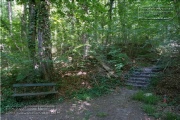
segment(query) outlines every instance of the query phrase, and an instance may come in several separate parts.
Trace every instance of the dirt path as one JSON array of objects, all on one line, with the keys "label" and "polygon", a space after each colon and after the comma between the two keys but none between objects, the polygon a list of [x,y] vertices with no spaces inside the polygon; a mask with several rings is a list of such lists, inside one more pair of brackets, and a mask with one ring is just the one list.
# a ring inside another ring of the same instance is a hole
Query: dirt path
[{"label": "dirt path", "polygon": [[112,93],[92,100],[86,101],[73,101],[65,102],[61,104],[53,105],[49,105],[29,106],[16,110],[12,113],[9,113],[2,115],[2,120],[153,120],[155,119],[149,117],[142,111],[140,107],[140,103],[131,100],[130,97],[137,91],[133,90],[129,90],[125,88],[122,88]]}]

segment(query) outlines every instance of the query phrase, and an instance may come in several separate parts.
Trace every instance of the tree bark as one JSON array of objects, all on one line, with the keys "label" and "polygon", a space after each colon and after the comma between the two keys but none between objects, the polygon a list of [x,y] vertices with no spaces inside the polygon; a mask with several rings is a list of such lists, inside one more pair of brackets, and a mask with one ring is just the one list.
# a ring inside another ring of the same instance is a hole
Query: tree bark
[{"label": "tree bark", "polygon": [[36,51],[35,47],[36,49],[36,42],[35,44],[36,38],[36,33],[37,35],[36,28],[36,23],[37,17],[36,4],[34,0],[30,0],[29,3],[29,18],[28,33],[28,46],[30,54],[30,57],[33,61],[33,67],[35,63],[35,57]]},{"label": "tree bark", "polygon": [[109,17],[108,28],[106,40],[105,46],[106,45],[107,46],[109,42],[110,45],[111,41],[111,36],[112,30],[111,32],[112,18],[112,12],[113,8],[114,0],[110,0],[109,3]]},{"label": "tree bark", "polygon": [[52,45],[50,38],[50,22],[49,18],[50,10],[50,4],[48,0],[44,0],[46,1],[41,1],[39,5],[38,6],[38,46],[39,56],[40,66],[40,70],[42,74],[43,79],[48,80],[52,80],[53,66],[52,59],[52,55],[51,51]]},{"label": "tree bark", "polygon": [[9,27],[10,28],[9,31],[10,36],[12,36],[12,8],[11,1],[7,1],[7,7],[8,13]]},{"label": "tree bark", "polygon": [[21,19],[21,36],[22,42],[26,40],[27,40],[27,13],[28,15],[27,10],[27,6],[26,2],[23,6],[23,13]]},{"label": "tree bark", "polygon": [[119,6],[118,4],[119,8],[118,6],[119,11],[118,9],[119,13],[121,26],[121,28],[120,32],[121,30],[120,34],[121,32],[120,36],[122,40],[123,43],[125,44],[127,41],[126,27],[125,21],[126,19],[125,15],[126,11],[125,5],[126,6],[125,0],[123,0],[123,2],[120,1],[122,0],[118,0],[118,2]]},{"label": "tree bark", "polygon": [[174,4],[175,12],[176,12],[179,25],[180,25],[180,1],[178,0],[174,0]]}]

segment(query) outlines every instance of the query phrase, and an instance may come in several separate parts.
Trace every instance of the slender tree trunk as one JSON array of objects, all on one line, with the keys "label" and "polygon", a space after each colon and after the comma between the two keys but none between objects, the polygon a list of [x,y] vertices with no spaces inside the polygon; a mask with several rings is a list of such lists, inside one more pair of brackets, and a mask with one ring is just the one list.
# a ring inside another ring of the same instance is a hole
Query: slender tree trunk
[{"label": "slender tree trunk", "polygon": [[126,8],[125,7],[126,3],[125,5],[125,0],[123,0],[123,2],[120,1],[122,0],[117,1],[119,2],[118,5],[119,3],[118,7],[119,6],[118,10],[119,9],[120,22],[121,26],[121,28],[120,32],[121,30],[120,35],[121,38],[123,43],[125,44],[127,40],[126,30],[125,19],[126,21],[125,16],[126,9],[125,11]]},{"label": "slender tree trunk", "polygon": [[[75,21],[74,13],[74,9],[73,8],[75,7],[71,8],[71,15],[72,23],[71,21],[72,27],[72,33],[74,33],[75,29],[75,24],[74,19]],[[72,3],[71,3],[73,7],[75,5],[74,0],[72,0]]]},{"label": "slender tree trunk", "polygon": [[123,2],[123,12],[122,25],[123,39],[125,45],[127,42],[127,36],[126,31],[127,33],[126,28],[125,21],[123,20],[126,20],[125,14],[126,10],[125,6],[126,4],[125,5],[125,0]]},{"label": "slender tree trunk", "polygon": [[7,7],[8,13],[9,25],[9,29],[10,27],[9,32],[10,36],[12,36],[12,8],[11,1],[7,1]]},{"label": "slender tree trunk", "polygon": [[[85,33],[86,31],[82,33],[82,39],[84,46],[83,55],[83,59],[84,59],[88,56],[89,50],[90,49],[88,37],[87,33]],[[86,14],[88,14],[88,7],[86,3],[87,2],[83,2],[82,8],[83,8]],[[86,25],[85,27],[87,27]]]},{"label": "slender tree trunk", "polygon": [[112,18],[112,12],[113,8],[114,0],[110,0],[109,3],[110,1],[109,5],[109,9],[108,13],[109,11],[109,16],[108,29],[107,34],[106,41],[105,45],[107,46],[108,42],[110,45],[111,41],[111,36],[112,30],[111,32]]},{"label": "slender tree trunk", "polygon": [[84,33],[82,37],[83,42],[84,46],[84,50],[82,51],[84,51],[83,55],[83,59],[84,59],[88,56],[89,50],[90,48],[88,39],[86,34]]},{"label": "slender tree trunk", "polygon": [[178,0],[174,0],[174,5],[175,11],[177,15],[178,23],[180,26],[180,1]]},{"label": "slender tree trunk", "polygon": [[29,3],[29,18],[28,33],[28,46],[30,54],[30,57],[33,61],[33,68],[35,63],[35,57],[36,51],[35,47],[36,49],[36,41],[35,43],[36,39],[36,33],[37,35],[36,28],[36,24],[37,16],[36,5],[35,0],[30,0]]},{"label": "slender tree trunk", "polygon": [[23,41],[27,40],[27,6],[26,2],[23,6],[23,13],[21,19],[21,38]]},{"label": "slender tree trunk", "polygon": [[41,1],[39,5],[38,6],[38,44],[39,56],[40,64],[40,68],[42,75],[43,79],[48,80],[52,80],[53,67],[52,60],[52,55],[51,51],[52,45],[50,38],[50,22],[49,18],[50,14],[50,5],[49,0],[44,0],[46,1]]}]

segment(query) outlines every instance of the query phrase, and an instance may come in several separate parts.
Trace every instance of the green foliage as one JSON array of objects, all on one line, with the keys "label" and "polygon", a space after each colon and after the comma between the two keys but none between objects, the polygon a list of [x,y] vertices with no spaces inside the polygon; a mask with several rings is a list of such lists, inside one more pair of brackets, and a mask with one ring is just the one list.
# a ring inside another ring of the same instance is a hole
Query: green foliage
[{"label": "green foliage", "polygon": [[57,100],[61,103],[64,102],[64,97],[61,97]]},{"label": "green foliage", "polygon": [[166,114],[164,120],[180,120],[180,115],[177,115],[173,113],[169,112],[167,113]]},{"label": "green foliage", "polygon": [[68,93],[71,98],[74,98],[82,100],[89,100],[95,97],[97,97],[101,96],[110,92],[110,89],[114,89],[115,87],[120,85],[121,84],[119,80],[106,78],[107,77],[100,77],[100,76],[96,78],[96,81],[92,82],[92,86],[94,87],[90,88],[83,88],[79,90],[75,91],[71,93]]},{"label": "green foliage", "polygon": [[1,101],[1,113],[4,113],[10,110],[14,107],[18,105],[18,104],[15,99],[11,98],[6,98],[6,99]]},{"label": "green foliage", "polygon": [[132,99],[139,101],[143,101],[144,93],[143,91],[140,91],[138,92],[134,95],[133,95]]},{"label": "green foliage", "polygon": [[98,117],[103,118],[108,116],[108,114],[103,112],[100,112],[95,115]]},{"label": "green foliage", "polygon": [[115,47],[111,47],[109,52],[108,55],[110,58],[109,62],[115,64],[122,64],[121,68],[122,66],[123,68],[123,66],[128,64],[129,62],[129,58],[125,53],[121,53],[121,49],[119,47],[119,49]]},{"label": "green foliage", "polygon": [[147,96],[149,95],[144,95],[146,94],[142,91],[137,92],[135,95],[133,95],[132,99],[135,100],[143,102],[147,104],[154,105],[158,103],[160,99],[159,98],[158,96],[152,95]]},{"label": "green foliage", "polygon": [[156,108],[156,106],[146,104],[142,106],[143,111],[149,115],[154,117],[158,119],[162,117],[162,113],[158,112]]},{"label": "green foliage", "polygon": [[[42,11],[43,15],[40,17],[37,25],[41,25],[43,32],[43,38],[48,38],[43,45],[47,45],[42,49],[47,49],[43,52],[50,53],[52,45],[53,51],[53,62],[46,60],[45,63],[53,63],[54,69],[57,77],[56,78],[58,82],[58,88],[69,84],[63,84],[59,76],[68,71],[80,69],[86,69],[86,61],[81,61],[86,52],[98,56],[106,56],[109,63],[114,66],[117,74],[122,74],[122,70],[130,63],[131,59],[135,60],[136,62],[141,60],[143,62],[137,64],[145,66],[146,60],[156,60],[157,58],[161,58],[157,64],[160,64],[166,68],[173,66],[179,66],[179,45],[179,16],[174,16],[173,20],[146,20],[146,21],[138,19],[138,8],[146,6],[154,6],[163,7],[168,5],[177,11],[178,6],[179,4],[172,1],[160,0],[156,2],[148,1],[141,1],[141,2],[129,0],[130,1],[114,1],[111,20],[109,16],[109,8],[106,1],[101,0],[85,1],[74,1],[50,0],[51,8],[51,12],[49,17],[47,11]],[[7,1],[3,0],[1,7],[3,12],[0,14],[1,22],[0,31],[2,32],[1,36],[2,40],[0,44],[4,47],[1,51],[1,64],[2,92],[3,104],[6,106],[15,103],[13,99],[9,99],[12,93],[12,84],[17,83],[40,82],[49,82],[41,78],[41,72],[38,70],[34,70],[33,65],[35,60],[40,57],[40,52],[38,48],[39,43],[36,41],[31,52],[28,48],[28,33],[36,33],[37,28],[30,30],[33,25],[29,25],[30,11],[25,11],[29,5],[25,0],[17,0],[18,4],[13,1],[12,8],[12,25],[8,18],[9,14],[7,8]],[[64,91],[67,95],[80,99],[88,99],[108,93],[109,89],[113,88],[121,84],[119,79],[109,79],[100,75],[94,79],[90,80],[93,87],[90,89],[85,89],[83,88],[73,94],[69,91]],[[144,92],[138,92],[133,98],[133,99],[144,102],[148,104],[157,104],[159,98],[153,95],[151,96],[144,96]],[[159,82],[160,78],[152,80],[152,86],[156,86]],[[59,98],[59,102],[63,102],[65,98]],[[49,23],[48,17],[50,20],[51,24],[50,29],[48,27]],[[68,57],[72,57],[72,62],[68,61]],[[39,4],[41,0],[34,0]],[[24,8],[23,12],[18,8]],[[34,58],[30,57],[33,52]],[[43,56],[43,58],[47,58],[47,56]]]},{"label": "green foliage", "polygon": [[152,115],[157,112],[156,111],[156,110],[154,106],[150,105],[143,105],[142,107],[143,111],[147,113],[148,115]]},{"label": "green foliage", "polygon": [[122,70],[122,68],[130,63],[130,59],[125,53],[121,53],[121,49],[116,47],[110,47],[110,51],[108,52],[107,57],[109,63],[114,65],[115,67],[116,72],[117,74],[121,74]]},{"label": "green foliage", "polygon": [[143,101],[145,102],[143,103],[152,104],[154,105],[158,103],[160,99],[158,99],[160,98],[154,95],[151,95],[149,96],[144,97]]},{"label": "green foliage", "polygon": [[103,95],[104,94],[109,92],[109,89],[105,86],[96,86],[90,89],[82,89],[76,92],[72,93],[72,98],[83,100],[89,100],[95,97],[98,97]]},{"label": "green foliage", "polygon": [[160,77],[155,77],[151,79],[150,84],[153,88],[157,86],[160,80]]}]

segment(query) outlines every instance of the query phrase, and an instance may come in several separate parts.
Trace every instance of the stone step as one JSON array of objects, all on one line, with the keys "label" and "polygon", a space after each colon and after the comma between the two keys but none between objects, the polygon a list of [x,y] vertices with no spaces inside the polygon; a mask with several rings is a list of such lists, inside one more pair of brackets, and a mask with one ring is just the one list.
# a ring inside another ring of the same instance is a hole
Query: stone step
[{"label": "stone step", "polygon": [[127,75],[125,76],[128,80],[126,81],[126,85],[131,85],[131,86],[144,88],[148,86],[150,84],[150,80],[151,78],[156,76],[158,72],[159,72],[163,69],[155,66],[153,67],[137,68],[135,69]]},{"label": "stone step", "polygon": [[156,68],[152,69],[152,72],[159,72],[163,70],[162,68]]},{"label": "stone step", "polygon": [[130,80],[126,81],[129,83],[136,84],[144,85],[148,85],[150,83],[147,81],[135,81]]},{"label": "stone step", "polygon": [[141,85],[137,84],[127,83],[126,85],[136,87],[141,88],[145,88],[149,85]]},{"label": "stone step", "polygon": [[150,74],[144,74],[138,75],[134,74],[136,75],[131,75],[131,77],[140,77],[147,78],[151,78],[155,76],[156,75]]},{"label": "stone step", "polygon": [[137,71],[133,72],[132,71],[132,75],[139,75],[143,74],[141,75],[146,74],[144,75],[151,74],[156,74],[156,72],[143,72],[145,71],[141,72],[135,72]]},{"label": "stone step", "polygon": [[150,79],[149,78],[147,79],[148,78],[138,77],[131,77],[127,80],[140,81],[148,81],[149,83]]}]

